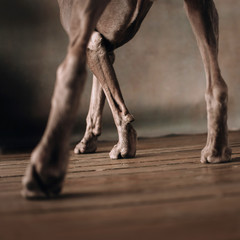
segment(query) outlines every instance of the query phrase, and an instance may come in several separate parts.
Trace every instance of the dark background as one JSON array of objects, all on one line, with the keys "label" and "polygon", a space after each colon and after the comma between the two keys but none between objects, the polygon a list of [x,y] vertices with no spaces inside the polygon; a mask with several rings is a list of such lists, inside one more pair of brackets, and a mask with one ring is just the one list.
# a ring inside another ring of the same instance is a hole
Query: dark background
[{"label": "dark background", "polygon": [[[136,118],[135,126],[139,136],[157,136],[175,133],[193,133],[206,132],[206,114],[204,97],[205,87],[205,76],[199,52],[191,29],[183,9],[183,0],[160,0],[155,2],[140,31],[132,41],[116,51],[116,60],[115,67],[126,103],[130,111]],[[0,15],[0,74],[1,78],[0,95],[0,151],[24,147],[32,147],[36,144],[44,129],[50,108],[50,101],[54,86],[56,69],[63,59],[66,51],[67,43],[67,37],[60,24],[57,1],[41,0],[17,0],[13,1],[1,0]],[[232,130],[240,128],[239,118],[240,62],[239,46],[240,24],[240,0],[215,0],[219,12],[220,20],[220,53],[219,58],[222,74],[229,86],[229,128]],[[91,74],[88,79],[81,103],[78,120],[73,135],[73,141],[82,136],[85,126],[85,119],[89,103],[91,82]],[[116,135],[111,114],[107,105],[104,115],[104,131],[101,139],[115,139]]]}]

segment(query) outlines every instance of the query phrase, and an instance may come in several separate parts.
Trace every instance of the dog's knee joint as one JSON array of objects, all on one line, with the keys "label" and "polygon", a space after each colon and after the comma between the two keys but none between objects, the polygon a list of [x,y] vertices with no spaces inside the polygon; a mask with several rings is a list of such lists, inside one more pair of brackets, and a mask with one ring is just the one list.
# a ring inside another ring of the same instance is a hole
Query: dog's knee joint
[{"label": "dog's knee joint", "polygon": [[224,83],[220,84],[219,84],[212,86],[212,88],[206,91],[205,97],[206,101],[210,103],[212,102],[217,103],[222,105],[223,104],[225,105],[227,103],[228,97],[228,89],[226,84]]},{"label": "dog's knee joint", "polygon": [[103,51],[104,47],[103,49],[103,38],[99,32],[93,32],[93,33],[88,44],[88,50],[96,52]]}]

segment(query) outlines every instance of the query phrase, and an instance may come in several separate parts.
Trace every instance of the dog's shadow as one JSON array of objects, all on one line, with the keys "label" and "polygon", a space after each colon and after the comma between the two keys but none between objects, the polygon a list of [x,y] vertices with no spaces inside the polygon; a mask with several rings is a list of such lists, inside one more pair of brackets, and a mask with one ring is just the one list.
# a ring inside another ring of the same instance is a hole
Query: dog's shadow
[{"label": "dog's shadow", "polygon": [[232,163],[240,162],[240,157],[235,157],[234,159],[233,157],[229,163],[234,162]]},{"label": "dog's shadow", "polygon": [[77,199],[82,198],[80,199],[87,198],[91,198],[103,195],[105,194],[98,192],[89,192],[85,193],[81,192],[75,192],[77,193],[71,192],[73,193],[63,193],[54,199],[59,200],[73,199]]},{"label": "dog's shadow", "polygon": [[119,195],[123,193],[115,191],[107,192],[103,192],[97,191],[95,192],[72,192],[64,193],[64,192],[59,195],[57,195],[53,197],[49,198],[45,198],[33,199],[31,200],[43,200],[41,201],[50,200],[55,200],[59,201],[63,200],[67,200],[72,199],[70,200],[76,199],[80,199],[89,198],[87,199],[94,198],[104,196],[108,196]]}]

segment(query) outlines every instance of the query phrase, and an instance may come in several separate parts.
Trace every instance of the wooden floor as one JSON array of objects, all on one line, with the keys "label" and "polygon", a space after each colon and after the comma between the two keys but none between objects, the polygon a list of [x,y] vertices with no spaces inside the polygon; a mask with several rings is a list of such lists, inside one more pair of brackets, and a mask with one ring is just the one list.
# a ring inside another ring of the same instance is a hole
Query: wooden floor
[{"label": "wooden floor", "polygon": [[71,154],[69,169],[64,190],[61,198],[48,201],[27,201],[20,196],[21,184],[21,179],[29,159],[29,153],[1,155],[0,168],[0,240],[22,239],[26,240],[51,239],[108,240],[177,239],[188,239],[195,240],[218,239],[235,240],[240,239],[240,132],[232,132],[230,136],[230,144],[233,150],[233,159],[231,163],[212,165],[199,163],[200,151],[206,140],[206,135],[182,136],[174,136],[162,138],[140,139],[138,143],[137,158],[125,160],[110,160],[108,154],[113,144],[112,142],[101,142],[97,153],[78,156]]}]

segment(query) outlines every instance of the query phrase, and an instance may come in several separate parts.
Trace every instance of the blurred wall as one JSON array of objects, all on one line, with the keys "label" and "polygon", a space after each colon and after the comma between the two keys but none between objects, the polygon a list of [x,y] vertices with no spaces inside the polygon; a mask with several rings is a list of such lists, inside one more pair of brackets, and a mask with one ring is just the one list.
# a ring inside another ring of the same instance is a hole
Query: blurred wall
[{"label": "blurred wall", "polygon": [[[191,29],[183,9],[183,0],[159,0],[154,3],[139,32],[133,40],[120,49],[116,50],[116,58],[115,67],[127,106],[136,119],[134,124],[140,136],[155,136],[174,133],[191,133],[206,132],[206,114],[204,97],[205,87],[205,76],[199,52]],[[50,101],[54,86],[56,69],[64,57],[67,45],[67,37],[59,22],[57,1],[39,0],[17,0],[13,1],[1,0],[0,17],[0,72],[1,76],[0,99],[1,114],[0,123],[0,146],[20,146],[26,144],[35,144],[42,133],[46,123],[50,107]],[[239,110],[240,70],[239,66],[240,58],[239,50],[240,20],[240,0],[215,0],[220,16],[220,53],[219,58],[222,74],[229,86],[229,129],[240,129]],[[91,84],[91,76],[89,76],[82,99],[78,122],[75,132],[81,135],[85,127],[85,119],[88,109]],[[110,138],[115,132],[109,106],[104,113],[104,129],[103,138]]]}]

